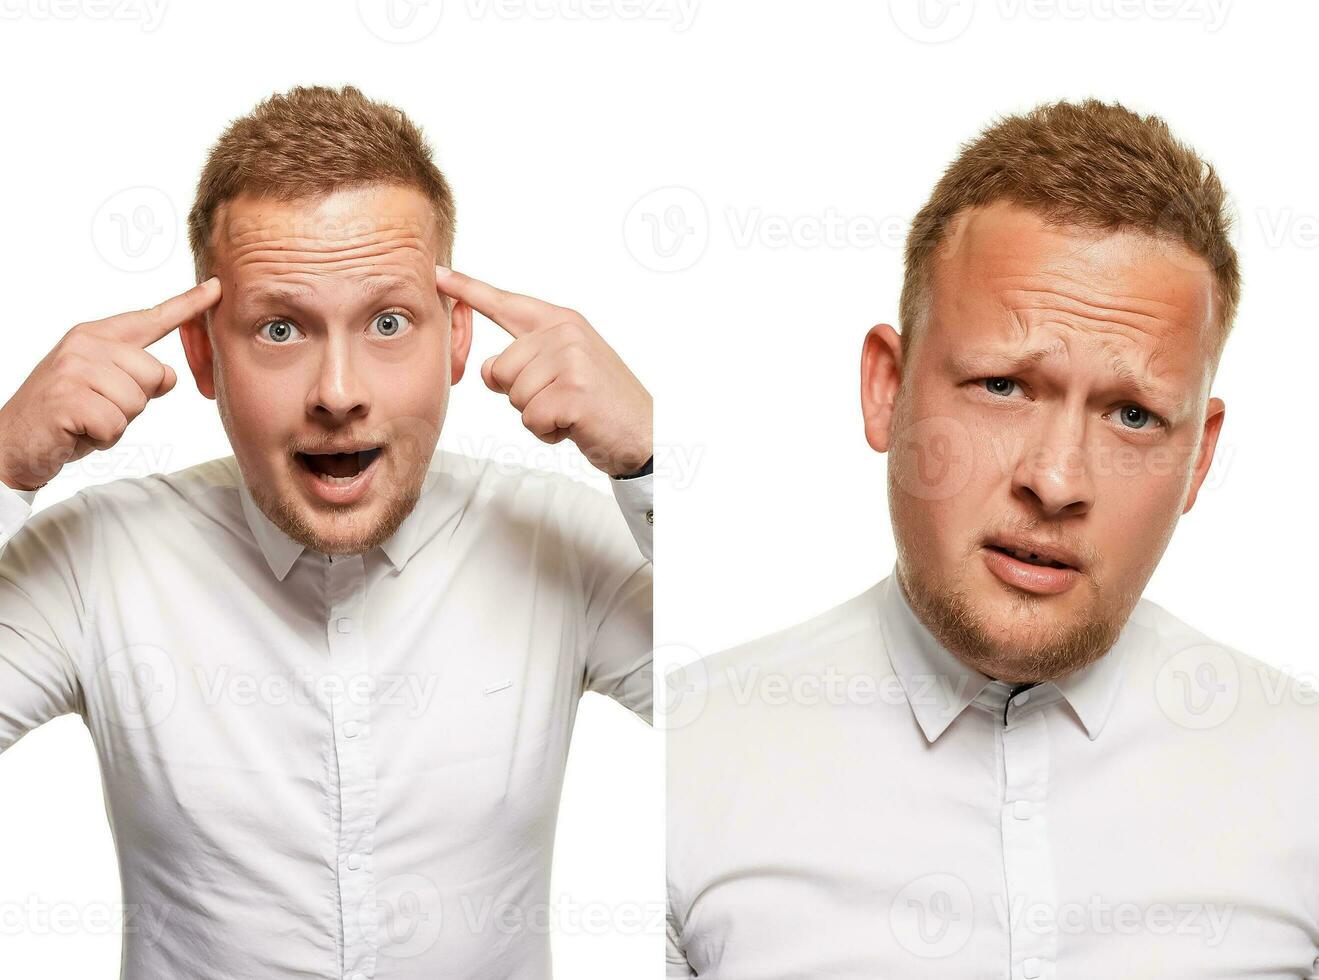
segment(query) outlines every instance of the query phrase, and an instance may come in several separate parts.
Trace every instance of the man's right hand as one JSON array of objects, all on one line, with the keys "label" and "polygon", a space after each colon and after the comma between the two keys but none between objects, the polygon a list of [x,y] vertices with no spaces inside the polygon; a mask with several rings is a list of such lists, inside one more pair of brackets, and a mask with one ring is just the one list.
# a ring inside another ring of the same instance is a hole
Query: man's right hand
[{"label": "man's right hand", "polygon": [[217,304],[221,295],[219,279],[214,277],[148,310],[126,313],[73,327],[35,369],[0,412],[0,481],[15,490],[35,490],[50,481],[66,463],[117,444],[130,422],[142,412],[150,400],[170,392],[177,383],[176,372],[144,349]]}]

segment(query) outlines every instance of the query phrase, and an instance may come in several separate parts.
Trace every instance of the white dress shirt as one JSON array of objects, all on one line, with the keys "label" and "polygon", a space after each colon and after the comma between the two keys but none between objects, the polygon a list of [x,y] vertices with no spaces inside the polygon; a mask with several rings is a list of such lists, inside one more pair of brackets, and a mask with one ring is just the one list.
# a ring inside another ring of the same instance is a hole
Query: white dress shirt
[{"label": "white dress shirt", "polygon": [[702,661],[669,681],[673,729],[668,736],[670,912],[669,976],[749,980],[1078,979],[1319,978],[1319,710],[1314,693],[1276,670],[1204,637],[1149,601],[1141,601],[1109,654],[1071,676],[1007,698],[1010,688],[963,665],[920,624],[893,574],[866,592],[803,624]]},{"label": "white dress shirt", "polygon": [[231,456],[182,471],[96,487],[29,517],[28,500],[4,487],[0,498],[0,752],[48,718],[77,711],[90,730],[100,762],[125,902],[124,980],[333,978],[337,980],[549,977],[549,938],[544,927],[557,806],[578,699],[588,689],[609,695],[649,721],[651,705],[650,477],[614,482],[618,503],[573,479],[437,452],[418,505],[391,538],[365,555],[329,558],[289,539],[256,508]]}]

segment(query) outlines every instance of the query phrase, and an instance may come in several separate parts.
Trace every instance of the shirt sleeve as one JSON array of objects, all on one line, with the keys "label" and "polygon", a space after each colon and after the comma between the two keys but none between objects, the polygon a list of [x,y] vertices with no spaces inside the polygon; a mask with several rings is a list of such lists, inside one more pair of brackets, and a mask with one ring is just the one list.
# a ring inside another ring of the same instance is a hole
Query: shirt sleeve
[{"label": "shirt sleeve", "polygon": [[638,477],[611,480],[613,492],[630,530],[643,556],[648,560],[653,560],[653,507],[654,473]]},{"label": "shirt sleeve", "polygon": [[2,553],[7,542],[22,526],[31,514],[31,507],[36,495],[36,491],[17,491],[0,482],[0,553]]},{"label": "shirt sleeve", "polygon": [[6,750],[29,731],[57,716],[82,710],[82,688],[74,665],[83,640],[88,603],[84,580],[91,553],[90,538],[92,531],[88,501],[82,494],[30,517],[30,502],[8,487],[0,487],[0,753]]},{"label": "shirt sleeve", "polygon": [[[652,724],[653,568],[645,544],[642,557],[636,551],[642,540],[633,529],[635,544],[618,524],[618,517],[607,498],[593,493],[600,505],[583,512],[586,526],[581,529],[581,562],[586,598],[586,620],[585,689],[611,696],[647,722]],[[642,477],[634,481],[614,481],[615,483],[649,481],[652,477]]]}]

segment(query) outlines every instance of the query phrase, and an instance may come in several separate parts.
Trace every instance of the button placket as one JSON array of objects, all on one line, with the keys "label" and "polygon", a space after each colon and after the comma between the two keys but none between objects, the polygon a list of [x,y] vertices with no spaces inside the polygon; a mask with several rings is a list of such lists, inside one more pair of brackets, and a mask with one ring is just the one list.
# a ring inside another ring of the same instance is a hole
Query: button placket
[{"label": "button placket", "polygon": [[1058,912],[1047,820],[1047,795],[1050,757],[1047,724],[1042,710],[1018,715],[1020,696],[1008,708],[1008,724],[1001,730],[1004,772],[1001,821],[1010,949],[1010,976],[1015,980],[1052,980],[1055,976]]},{"label": "button placket", "polygon": [[374,689],[362,625],[365,608],[365,564],[361,555],[327,561],[329,607],[327,631],[332,673],[338,682],[330,706],[339,778],[339,836],[336,847],[343,949],[343,977],[367,980],[374,976],[377,946],[374,877],[371,860],[377,807],[374,758],[370,738],[370,706]]}]

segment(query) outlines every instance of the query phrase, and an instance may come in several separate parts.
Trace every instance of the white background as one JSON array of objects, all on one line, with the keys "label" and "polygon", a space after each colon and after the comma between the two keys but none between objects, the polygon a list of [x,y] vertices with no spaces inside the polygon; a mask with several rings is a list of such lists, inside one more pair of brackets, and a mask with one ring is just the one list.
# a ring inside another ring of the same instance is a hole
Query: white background
[{"label": "white background", "polygon": [[[1306,676],[1319,668],[1302,616],[1312,602],[1314,456],[1308,418],[1319,337],[1310,291],[1319,253],[1313,54],[1319,11],[1312,5],[1214,0],[798,0],[437,0],[412,8],[397,0],[391,29],[385,2],[205,4],[163,0],[0,0],[0,77],[6,96],[0,251],[6,299],[0,397],[7,397],[63,331],[79,320],[151,304],[191,282],[182,225],[205,150],[226,122],[271,92],[304,82],[351,83],[399,105],[427,129],[459,199],[457,268],[583,311],[657,394],[661,484],[657,637],[666,657],[705,654],[804,619],[864,589],[892,567],[883,460],[864,444],[857,401],[859,345],[869,325],[896,317],[905,227],[959,146],[997,116],[1061,97],[1099,96],[1159,114],[1217,166],[1236,203],[1246,291],[1215,391],[1229,406],[1217,464],[1196,507],[1184,521],[1146,594],[1212,636]],[[624,920],[661,899],[661,798],[657,738],[604,698],[583,702],[560,825],[555,894],[612,910],[618,927],[602,936],[568,928],[555,935],[556,974],[564,980],[658,976],[660,936]],[[119,898],[93,753],[80,723],[68,718],[37,731],[0,759],[0,909],[36,898],[91,913]],[[38,499],[43,507],[89,483],[185,466],[229,452],[214,409],[187,382],[137,421],[119,449],[74,467]],[[0,916],[0,975],[115,977],[118,937],[102,929],[13,931]],[[471,376],[458,387],[443,440],[456,448],[536,447],[511,410]],[[145,203],[160,217],[150,251],[136,260],[118,246],[115,219]],[[497,328],[480,322],[470,365],[501,348]],[[153,347],[187,378],[176,337]],[[532,461],[581,472],[570,455],[547,452]]]}]

